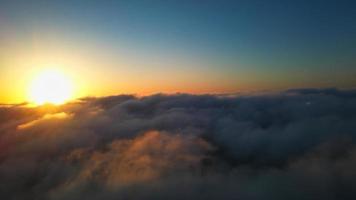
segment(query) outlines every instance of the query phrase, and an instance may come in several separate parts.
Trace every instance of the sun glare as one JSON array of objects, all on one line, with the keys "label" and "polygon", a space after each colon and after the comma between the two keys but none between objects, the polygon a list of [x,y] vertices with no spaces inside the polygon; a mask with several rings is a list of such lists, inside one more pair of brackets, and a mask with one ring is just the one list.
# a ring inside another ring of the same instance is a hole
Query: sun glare
[{"label": "sun glare", "polygon": [[56,105],[65,103],[67,101],[72,97],[73,86],[70,80],[67,76],[61,72],[57,70],[52,69],[50,70],[46,70],[41,72],[33,81],[30,86],[29,91],[29,98],[30,102],[39,105],[47,103],[56,104]]}]

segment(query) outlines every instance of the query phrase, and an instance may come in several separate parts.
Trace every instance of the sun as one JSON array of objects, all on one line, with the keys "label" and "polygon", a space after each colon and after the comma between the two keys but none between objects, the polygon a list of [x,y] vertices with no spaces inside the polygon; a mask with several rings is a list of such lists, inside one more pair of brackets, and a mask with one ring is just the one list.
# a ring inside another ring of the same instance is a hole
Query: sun
[{"label": "sun", "polygon": [[47,103],[59,105],[64,103],[72,98],[73,89],[73,85],[69,78],[65,74],[58,70],[54,69],[50,69],[40,72],[34,79],[30,85],[29,90],[29,98],[30,102],[39,105]]}]

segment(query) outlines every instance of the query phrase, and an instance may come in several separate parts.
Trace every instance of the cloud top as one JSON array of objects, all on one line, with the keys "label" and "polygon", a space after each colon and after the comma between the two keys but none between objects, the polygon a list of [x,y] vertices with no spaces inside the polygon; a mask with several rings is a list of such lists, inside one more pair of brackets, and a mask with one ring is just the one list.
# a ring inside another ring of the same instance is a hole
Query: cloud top
[{"label": "cloud top", "polygon": [[101,98],[86,98],[78,102],[51,108],[28,108],[20,106],[0,107],[0,199],[196,199],[355,199],[356,175],[354,171],[356,164],[356,90],[322,89],[295,89],[277,94],[268,94],[248,96],[194,95],[185,94],[169,95],[154,95],[140,98],[128,95],[124,95]]}]

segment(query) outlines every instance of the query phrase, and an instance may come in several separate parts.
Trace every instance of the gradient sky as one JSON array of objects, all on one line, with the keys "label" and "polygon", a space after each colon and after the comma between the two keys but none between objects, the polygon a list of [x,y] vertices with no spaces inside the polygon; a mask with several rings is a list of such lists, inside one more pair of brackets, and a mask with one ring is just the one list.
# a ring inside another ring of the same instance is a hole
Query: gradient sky
[{"label": "gradient sky", "polygon": [[236,1],[94,1],[87,0],[55,1],[34,1],[0,0],[0,102],[25,102],[27,86],[35,74],[44,68],[53,67],[61,69],[76,82],[77,92],[76,96],[98,96],[125,93],[147,94],[159,92],[219,93],[255,90],[276,90],[301,87],[331,87],[348,88],[356,86],[356,1],[315,1],[311,0],[277,1],[254,0]]}]

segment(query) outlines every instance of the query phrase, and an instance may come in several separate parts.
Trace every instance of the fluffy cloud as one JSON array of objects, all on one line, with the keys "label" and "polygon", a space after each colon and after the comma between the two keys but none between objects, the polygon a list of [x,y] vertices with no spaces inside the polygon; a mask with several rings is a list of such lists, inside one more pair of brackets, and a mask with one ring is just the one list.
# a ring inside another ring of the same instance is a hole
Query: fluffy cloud
[{"label": "fluffy cloud", "polygon": [[22,106],[0,106],[0,199],[211,199],[356,199],[356,175],[355,171],[356,163],[356,90],[320,89],[295,89],[277,94],[269,94],[246,96],[225,96],[180,94],[174,95],[156,95],[139,98],[134,96],[124,95],[101,98],[88,98],[58,107],[45,106],[34,108],[29,108]]}]

